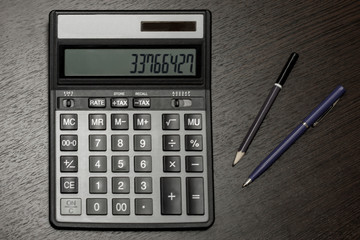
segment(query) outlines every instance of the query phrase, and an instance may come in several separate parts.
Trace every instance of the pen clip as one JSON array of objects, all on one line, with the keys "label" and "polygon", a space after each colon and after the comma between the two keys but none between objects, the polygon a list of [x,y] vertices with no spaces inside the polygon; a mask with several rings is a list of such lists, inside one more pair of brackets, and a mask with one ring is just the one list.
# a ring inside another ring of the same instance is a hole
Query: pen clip
[{"label": "pen clip", "polygon": [[319,124],[320,121],[324,119],[333,108],[338,102],[341,99],[339,98],[319,117],[316,122],[312,123],[314,124],[310,126],[315,127]]}]

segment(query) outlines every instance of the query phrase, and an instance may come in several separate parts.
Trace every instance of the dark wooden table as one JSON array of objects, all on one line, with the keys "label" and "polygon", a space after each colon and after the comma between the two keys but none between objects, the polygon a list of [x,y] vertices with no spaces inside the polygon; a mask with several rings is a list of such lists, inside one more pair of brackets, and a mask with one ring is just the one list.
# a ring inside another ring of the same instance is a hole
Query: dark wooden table
[{"label": "dark wooden table", "polygon": [[[109,1],[1,0],[0,5],[0,132],[0,239],[185,239],[360,239],[360,25],[360,1],[354,1],[262,1],[213,1],[199,0]],[[203,231],[62,231],[53,229],[48,223],[48,106],[47,91],[48,13],[55,9],[204,9],[210,9],[213,13],[212,74],[214,165],[215,202],[215,223],[210,229]],[[268,171],[246,189],[242,189],[241,185],[251,171],[313,108],[339,84],[348,90],[336,107],[318,127],[311,129],[290,148]],[[232,169],[231,164],[236,150],[292,50],[298,52],[300,57],[294,69],[246,155],[236,167]]]}]

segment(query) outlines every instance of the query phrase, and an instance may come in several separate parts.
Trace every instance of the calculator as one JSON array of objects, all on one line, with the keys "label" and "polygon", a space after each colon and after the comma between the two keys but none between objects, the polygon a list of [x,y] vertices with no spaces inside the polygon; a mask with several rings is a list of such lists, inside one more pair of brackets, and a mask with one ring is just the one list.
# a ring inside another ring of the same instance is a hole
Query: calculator
[{"label": "calculator", "polygon": [[167,229],[209,228],[214,220],[211,103],[211,17],[209,10],[193,11],[51,11],[49,23],[49,132],[50,223],[56,228],[79,229]]}]

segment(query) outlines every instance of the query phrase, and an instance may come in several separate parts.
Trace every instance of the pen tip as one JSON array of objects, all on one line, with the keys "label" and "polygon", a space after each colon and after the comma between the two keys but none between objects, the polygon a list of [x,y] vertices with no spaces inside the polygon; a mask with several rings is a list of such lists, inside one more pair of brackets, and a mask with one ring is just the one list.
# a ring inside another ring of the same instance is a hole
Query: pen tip
[{"label": "pen tip", "polygon": [[249,185],[252,181],[250,178],[246,180],[246,181],[242,186],[243,188]]},{"label": "pen tip", "polygon": [[234,167],[240,160],[245,154],[245,152],[240,151],[238,152],[237,153],[235,157],[234,161],[232,165]]}]

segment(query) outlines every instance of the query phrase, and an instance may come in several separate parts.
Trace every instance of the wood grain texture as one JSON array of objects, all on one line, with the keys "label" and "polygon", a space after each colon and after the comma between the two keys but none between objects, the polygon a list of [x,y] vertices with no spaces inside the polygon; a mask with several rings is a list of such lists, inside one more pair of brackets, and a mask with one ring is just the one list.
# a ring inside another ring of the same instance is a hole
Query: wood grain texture
[{"label": "wood grain texture", "polygon": [[[0,113],[0,239],[174,239],[360,239],[360,233],[360,67],[360,1],[255,1],[155,0],[151,1],[49,0],[1,0],[0,5]],[[203,231],[61,231],[51,228],[48,219],[48,120],[47,89],[48,13],[55,9],[117,9],[205,9],[211,10],[213,15],[212,86],[213,114],[215,208],[215,223],[210,229]],[[318,127],[311,129],[290,148],[268,171],[246,189],[242,189],[241,185],[253,168],[338,84],[342,84],[348,91],[333,111]],[[299,60],[246,155],[234,169],[231,165],[236,149],[247,131],[288,57],[293,50],[300,54]]]}]

